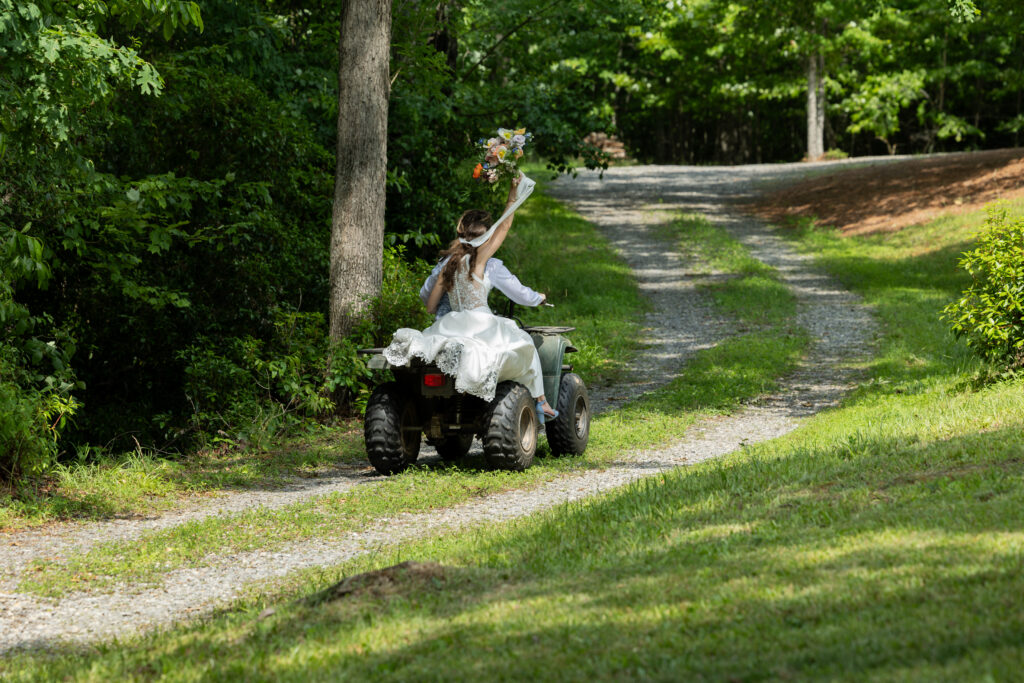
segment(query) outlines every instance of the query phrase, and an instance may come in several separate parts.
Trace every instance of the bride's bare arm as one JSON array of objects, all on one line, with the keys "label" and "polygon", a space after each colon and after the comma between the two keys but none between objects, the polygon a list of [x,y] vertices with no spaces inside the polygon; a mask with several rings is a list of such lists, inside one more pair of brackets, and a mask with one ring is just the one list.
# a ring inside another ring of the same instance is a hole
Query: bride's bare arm
[{"label": "bride's bare arm", "polygon": [[442,273],[436,280],[427,300],[426,305],[428,313],[435,314],[439,305],[444,292],[443,284],[444,280],[444,274]]},{"label": "bride's bare arm", "polygon": [[[476,268],[478,277],[482,277],[484,268],[488,259],[494,255],[505,239],[513,222],[514,214],[512,214],[500,224],[490,239],[478,248],[477,253]],[[521,177],[520,175],[512,180],[506,205],[506,209],[514,203],[516,199],[518,187]]]}]

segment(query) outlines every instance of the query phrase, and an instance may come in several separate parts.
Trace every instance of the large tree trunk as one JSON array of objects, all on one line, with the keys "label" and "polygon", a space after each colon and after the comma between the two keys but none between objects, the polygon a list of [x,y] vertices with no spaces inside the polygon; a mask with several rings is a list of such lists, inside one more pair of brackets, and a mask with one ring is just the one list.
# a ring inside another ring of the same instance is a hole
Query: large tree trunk
[{"label": "large tree trunk", "polygon": [[385,196],[388,101],[389,95],[389,56],[391,25],[391,0],[344,0],[342,4],[339,49],[339,94],[338,133],[330,260],[330,333],[333,339],[342,339],[348,334],[369,300],[381,292]]},{"label": "large tree trunk", "polygon": [[823,157],[824,151],[825,108],[826,102],[824,84],[824,57],[819,51],[808,56],[807,79],[808,83],[807,94],[807,161],[816,161]]}]

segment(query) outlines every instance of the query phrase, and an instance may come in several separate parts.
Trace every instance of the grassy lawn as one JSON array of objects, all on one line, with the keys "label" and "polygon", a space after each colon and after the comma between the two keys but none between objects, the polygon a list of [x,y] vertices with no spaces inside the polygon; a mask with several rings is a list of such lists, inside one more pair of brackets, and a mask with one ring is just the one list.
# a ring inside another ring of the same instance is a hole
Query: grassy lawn
[{"label": "grassy lawn", "polygon": [[[439,680],[456,678],[593,680],[645,678],[664,680],[1016,680],[1024,661],[1024,463],[1024,382],[971,388],[976,363],[947,333],[936,313],[966,282],[953,266],[981,220],[970,216],[938,220],[894,235],[842,239],[827,231],[794,227],[793,240],[876,308],[883,332],[868,378],[841,407],[816,416],[790,435],[722,458],[637,483],[623,490],[498,527],[409,545],[386,556],[360,559],[329,574],[306,573],[207,621],[77,654],[18,655],[3,664],[13,678],[65,677],[82,680],[165,677],[176,680],[321,680],[352,679]],[[344,594],[325,590],[335,578],[409,559],[437,564],[375,580]],[[667,418],[670,403],[630,408]]]},{"label": "grassy lawn", "polygon": [[[764,267],[754,276],[772,284],[765,286],[775,295],[757,300],[739,296],[752,276],[727,264],[716,264],[720,271],[734,276],[713,285],[713,293],[750,331],[697,354],[678,377],[659,391],[594,420],[588,450],[582,459],[543,457],[534,467],[524,473],[490,472],[470,459],[456,465],[415,468],[371,487],[359,487],[273,510],[261,508],[234,515],[221,515],[187,523],[134,540],[107,543],[71,557],[62,563],[39,560],[19,589],[55,598],[77,590],[102,590],[118,582],[157,583],[167,571],[207,563],[211,556],[262,549],[270,550],[308,539],[337,537],[384,516],[450,506],[483,495],[536,486],[575,471],[604,467],[632,449],[652,447],[676,439],[702,414],[728,412],[745,401],[774,388],[776,378],[792,370],[807,343],[807,335],[792,326],[791,317],[795,312],[793,297]],[[749,260],[743,247],[701,219],[685,218],[671,225],[672,233],[691,242],[723,242]],[[700,238],[690,233],[697,228],[704,236]]]}]

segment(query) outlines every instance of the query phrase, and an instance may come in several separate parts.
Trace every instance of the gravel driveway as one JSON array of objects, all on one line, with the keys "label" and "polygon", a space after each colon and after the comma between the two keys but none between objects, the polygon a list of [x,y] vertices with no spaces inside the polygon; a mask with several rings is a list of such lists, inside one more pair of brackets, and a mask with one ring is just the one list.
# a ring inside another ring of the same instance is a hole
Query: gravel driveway
[{"label": "gravel driveway", "polygon": [[170,572],[160,587],[135,590],[126,585],[109,594],[79,593],[54,602],[14,592],[20,577],[32,559],[47,558],[56,563],[69,554],[112,539],[128,539],[208,515],[225,514],[257,506],[278,507],[355,486],[373,486],[380,479],[353,469],[279,490],[232,493],[216,500],[160,517],[61,526],[5,535],[0,540],[0,651],[124,635],[207,613],[237,596],[246,584],[282,576],[297,569],[332,565],[395,543],[490,522],[506,520],[612,489],[644,476],[729,453],[740,446],[772,438],[796,428],[800,418],[835,404],[854,379],[848,363],[864,356],[872,340],[874,326],[870,314],[855,296],[812,268],[808,260],[794,252],[762,222],[740,215],[735,206],[766,187],[833,166],[792,164],[731,167],[622,167],[606,172],[603,180],[589,173],[555,183],[550,192],[599,226],[634,270],[642,292],[654,303],[643,328],[646,347],[639,355],[627,381],[610,389],[594,388],[592,399],[596,410],[609,410],[673,377],[693,352],[713,345],[730,334],[731,322],[716,315],[696,285],[702,278],[651,230],[679,211],[702,213],[747,245],[755,257],[776,267],[799,301],[798,322],[812,334],[813,346],[806,360],[775,394],[766,396],[731,416],[709,419],[692,428],[678,442],[656,450],[627,453],[606,469],[569,475],[532,489],[491,495],[449,508],[382,519],[362,530],[329,541],[318,540],[292,545],[286,551],[244,553],[214,559],[206,566]]}]

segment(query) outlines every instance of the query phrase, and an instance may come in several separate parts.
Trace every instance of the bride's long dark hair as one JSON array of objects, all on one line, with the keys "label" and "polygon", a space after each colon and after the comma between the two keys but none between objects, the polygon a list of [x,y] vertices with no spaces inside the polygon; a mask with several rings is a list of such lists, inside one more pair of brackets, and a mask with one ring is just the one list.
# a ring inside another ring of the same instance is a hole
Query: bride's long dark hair
[{"label": "bride's long dark hair", "polygon": [[450,243],[449,247],[441,252],[441,258],[450,257],[442,272],[443,284],[444,291],[449,292],[453,284],[460,262],[466,254],[470,255],[469,271],[468,275],[471,279],[471,274],[475,267],[477,256],[477,248],[471,245],[460,242],[459,239],[471,240],[484,234],[488,229],[492,221],[491,214],[482,210],[472,209],[463,213],[458,223],[457,230],[457,238]]}]

